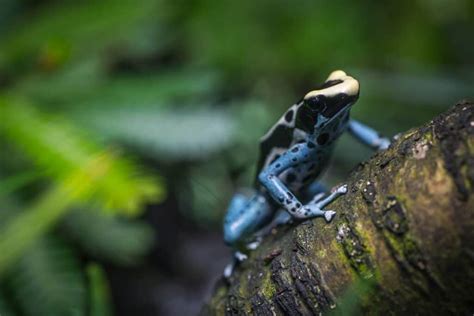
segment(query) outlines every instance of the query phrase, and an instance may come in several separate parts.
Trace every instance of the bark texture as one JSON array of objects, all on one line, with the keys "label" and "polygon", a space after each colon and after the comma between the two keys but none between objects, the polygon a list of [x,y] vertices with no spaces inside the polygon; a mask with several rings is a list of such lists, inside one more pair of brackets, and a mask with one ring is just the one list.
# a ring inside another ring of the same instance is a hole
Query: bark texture
[{"label": "bark texture", "polygon": [[327,224],[321,219],[309,220],[294,226],[283,227],[273,232],[234,274],[228,284],[222,280],[217,284],[213,295],[202,311],[202,315],[274,315],[363,314],[381,315],[386,314],[425,315],[470,314],[474,312],[474,174],[474,103],[463,101],[424,126],[406,132],[386,151],[376,154],[370,161],[360,164],[348,179],[349,193],[335,201],[330,207],[338,212],[332,223]]}]

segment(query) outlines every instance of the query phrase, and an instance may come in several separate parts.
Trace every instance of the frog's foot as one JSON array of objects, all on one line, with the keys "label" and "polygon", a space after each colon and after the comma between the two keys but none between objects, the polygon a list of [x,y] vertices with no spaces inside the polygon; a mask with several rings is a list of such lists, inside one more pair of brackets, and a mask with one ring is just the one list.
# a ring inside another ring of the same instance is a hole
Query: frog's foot
[{"label": "frog's foot", "polygon": [[380,151],[385,150],[389,147],[391,143],[390,139],[384,137],[379,139],[379,143],[377,149],[378,150]]},{"label": "frog's foot", "polygon": [[225,279],[229,279],[232,275],[236,267],[242,262],[248,259],[248,256],[241,252],[237,251],[233,253],[233,256],[234,260],[226,266],[224,270],[223,275]]},{"label": "frog's foot", "polygon": [[346,194],[348,191],[348,185],[346,184],[344,184],[340,186],[335,189],[335,193],[336,192],[340,194]]},{"label": "frog's foot", "polygon": [[345,194],[348,192],[348,188],[347,184],[345,184],[338,187],[331,192],[327,197],[323,198],[324,194],[317,194],[309,204],[311,205],[313,204],[320,208],[321,209],[335,200],[340,196]]},{"label": "frog's foot", "polygon": [[249,250],[254,250],[258,248],[258,247],[261,243],[263,238],[261,237],[263,236],[257,236],[254,241],[247,244],[246,247]]},{"label": "frog's foot", "polygon": [[234,262],[230,262],[225,268],[223,273],[223,277],[227,280],[231,277],[235,268],[235,264]]},{"label": "frog's foot", "polygon": [[326,197],[324,199],[324,194],[319,194],[314,197],[310,204],[304,206],[304,214],[303,218],[316,217],[324,217],[327,222],[330,222],[334,217],[336,213],[331,210],[323,210],[323,208],[332,202],[340,196],[346,194],[348,191],[348,186],[345,184],[338,187],[331,193]]},{"label": "frog's foot", "polygon": [[324,217],[327,223],[331,222],[334,217],[336,213],[337,212],[335,212],[331,210],[328,210],[324,211]]},{"label": "frog's foot", "polygon": [[303,216],[300,216],[301,219],[303,219],[315,217],[324,217],[324,218],[328,223],[332,220],[336,213],[332,210],[324,210],[319,207],[318,204],[309,204],[303,207]]},{"label": "frog's foot", "polygon": [[245,254],[239,251],[236,251],[234,254],[234,258],[240,263],[248,259],[248,256]]},{"label": "frog's foot", "polygon": [[403,133],[399,133],[395,135],[391,138],[394,140],[395,141],[399,140]]}]

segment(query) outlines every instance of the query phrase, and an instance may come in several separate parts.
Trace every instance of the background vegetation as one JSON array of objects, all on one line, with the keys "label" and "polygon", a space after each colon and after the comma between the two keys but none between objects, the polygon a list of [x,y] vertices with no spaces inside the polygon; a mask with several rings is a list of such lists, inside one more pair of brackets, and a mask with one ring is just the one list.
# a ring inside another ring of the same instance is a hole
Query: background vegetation
[{"label": "background vegetation", "polygon": [[[143,0],[67,1],[1,0],[0,15],[0,315],[62,315],[195,314],[213,278],[218,276],[229,257],[220,240],[220,223],[231,194],[237,187],[249,185],[253,179],[258,139],[284,110],[338,67],[360,79],[362,92],[352,115],[390,136],[426,121],[462,97],[473,97],[474,43],[470,38],[474,29],[474,3],[469,0],[428,0],[383,2],[338,0],[334,1],[191,1]],[[337,148],[331,169],[324,178],[330,186],[338,182],[359,162],[371,154],[345,135]]]}]

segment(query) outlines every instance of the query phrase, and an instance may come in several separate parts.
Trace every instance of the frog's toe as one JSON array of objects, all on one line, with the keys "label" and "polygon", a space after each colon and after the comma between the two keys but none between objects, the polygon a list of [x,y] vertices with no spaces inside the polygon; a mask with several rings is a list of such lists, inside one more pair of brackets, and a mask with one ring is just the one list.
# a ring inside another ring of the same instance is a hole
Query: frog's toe
[{"label": "frog's toe", "polygon": [[328,210],[324,212],[324,217],[325,219],[328,223],[331,222],[334,217],[336,213],[336,212],[329,210]]},{"label": "frog's toe", "polygon": [[348,186],[349,185],[345,184],[341,186],[339,186],[336,190],[336,192],[342,194],[346,194],[348,191]]},{"label": "frog's toe", "polygon": [[239,262],[242,262],[248,259],[248,256],[245,254],[241,252],[237,251],[234,254],[235,259]]},{"label": "frog's toe", "polygon": [[257,236],[255,240],[254,241],[247,244],[246,247],[249,250],[253,250],[257,249],[259,245],[260,245],[262,241],[262,237],[261,236]]},{"label": "frog's toe", "polygon": [[232,276],[234,268],[234,264],[232,263],[231,263],[227,265],[224,270],[223,275],[226,280],[227,280]]},{"label": "frog's toe", "polygon": [[378,147],[378,150],[385,150],[390,146],[391,142],[388,138],[382,138],[380,141],[380,143]]}]

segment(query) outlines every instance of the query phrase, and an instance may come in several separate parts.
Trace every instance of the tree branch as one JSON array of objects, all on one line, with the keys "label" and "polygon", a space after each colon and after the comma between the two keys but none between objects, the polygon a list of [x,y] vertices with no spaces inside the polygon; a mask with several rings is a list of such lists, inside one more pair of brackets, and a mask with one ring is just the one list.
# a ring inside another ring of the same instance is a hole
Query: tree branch
[{"label": "tree branch", "polygon": [[341,314],[360,312],[372,314],[472,314],[474,310],[474,297],[471,290],[474,283],[474,129],[474,103],[463,101],[424,126],[406,132],[386,151],[376,154],[370,161],[360,164],[348,179],[349,192],[330,206],[338,213],[330,225],[319,219],[309,220],[294,226],[287,226],[274,231],[235,273],[227,285],[222,279],[217,285],[213,296],[201,312],[205,315],[308,315],[324,313]]}]

